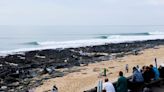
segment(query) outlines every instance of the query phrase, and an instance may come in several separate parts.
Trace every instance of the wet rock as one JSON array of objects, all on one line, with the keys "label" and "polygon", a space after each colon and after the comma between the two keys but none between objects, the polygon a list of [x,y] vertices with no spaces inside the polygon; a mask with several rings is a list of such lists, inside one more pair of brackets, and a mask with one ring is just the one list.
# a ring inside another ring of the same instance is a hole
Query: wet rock
[{"label": "wet rock", "polygon": [[[126,42],[122,43],[114,43],[101,45],[93,46],[89,46],[76,48],[56,49],[39,50],[26,52],[23,54],[18,54],[9,55],[4,57],[0,57],[0,78],[1,82],[0,83],[3,83],[9,85],[15,86],[15,88],[7,88],[7,90],[11,90],[14,89],[14,91],[23,92],[23,91],[33,84],[31,79],[35,78],[33,77],[38,77],[42,74],[49,73],[48,78],[62,77],[66,74],[73,72],[77,72],[81,70],[71,68],[77,66],[84,66],[89,64],[90,63],[98,62],[111,59],[115,59],[119,57],[122,57],[126,55],[133,54],[134,50],[136,50],[138,55],[141,51],[148,48],[153,48],[156,46],[160,45],[164,45],[164,40],[149,40],[147,41]],[[70,68],[66,71],[62,72],[55,71],[55,69],[59,69],[62,68]],[[37,84],[41,84],[36,81],[33,81]],[[19,87],[22,86],[20,91],[19,91]],[[95,71],[99,71],[96,69],[92,70]]]},{"label": "wet rock", "polygon": [[46,73],[50,74],[54,72],[54,70],[55,72],[54,67],[45,67],[41,72],[43,73],[41,74],[46,74]]},{"label": "wet rock", "polygon": [[13,82],[15,83],[8,84],[8,87],[17,87],[21,84],[18,82]]},{"label": "wet rock", "polygon": [[24,85],[29,85],[30,84],[30,80],[26,80],[21,83]]},{"label": "wet rock", "polygon": [[9,92],[15,92],[15,89],[10,89]]},{"label": "wet rock", "polygon": [[62,72],[56,72],[50,75],[52,76],[50,77],[54,78],[59,77],[63,77],[64,75],[64,73]]},{"label": "wet rock", "polygon": [[50,74],[53,72],[53,69],[49,68],[47,68],[44,70]]},{"label": "wet rock", "polygon": [[31,67],[29,68],[38,68],[40,64],[36,63],[31,64]]},{"label": "wet rock", "polygon": [[45,56],[41,56],[36,54],[35,57],[39,58],[44,59],[47,57]]},{"label": "wet rock", "polygon": [[29,70],[28,73],[29,71],[29,76],[32,77],[36,77],[37,76],[37,72],[35,71]]},{"label": "wet rock", "polygon": [[15,78],[7,76],[4,80],[5,83],[9,84],[14,82],[18,82],[19,80]]},{"label": "wet rock", "polygon": [[68,67],[68,64],[66,63],[57,63],[59,64],[55,64],[55,68],[58,69],[64,68]]},{"label": "wet rock", "polygon": [[0,91],[4,91],[7,90],[7,86],[1,86]]},{"label": "wet rock", "polygon": [[19,73],[13,73],[11,74],[7,75],[14,78],[19,78]]}]

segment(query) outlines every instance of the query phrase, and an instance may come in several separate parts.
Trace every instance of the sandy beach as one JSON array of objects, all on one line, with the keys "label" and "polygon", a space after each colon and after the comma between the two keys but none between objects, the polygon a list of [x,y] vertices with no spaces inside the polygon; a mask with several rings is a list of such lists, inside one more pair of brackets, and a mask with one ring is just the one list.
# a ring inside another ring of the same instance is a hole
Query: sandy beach
[{"label": "sandy beach", "polygon": [[[49,92],[54,84],[58,87],[59,91],[60,92],[82,92],[85,90],[87,90],[96,86],[99,79],[105,79],[102,77],[100,78],[98,77],[100,72],[103,68],[107,68],[108,69],[107,76],[111,82],[112,82],[116,81],[118,77],[118,73],[120,70],[124,72],[125,76],[130,76],[132,71],[132,67],[138,65],[142,68],[142,66],[147,65],[154,64],[154,59],[156,56],[158,64],[164,63],[164,56],[163,58],[164,52],[164,46],[159,46],[154,48],[143,50],[145,51],[141,51],[139,55],[128,55],[124,57],[115,59],[114,60],[104,61],[97,63],[89,64],[88,66],[78,67],[74,67],[77,69],[81,69],[81,71],[71,73],[63,77],[60,77],[47,80],[42,83],[44,84],[40,86],[35,89],[35,92]],[[129,73],[125,73],[125,65],[128,64],[129,64],[130,71]]]}]

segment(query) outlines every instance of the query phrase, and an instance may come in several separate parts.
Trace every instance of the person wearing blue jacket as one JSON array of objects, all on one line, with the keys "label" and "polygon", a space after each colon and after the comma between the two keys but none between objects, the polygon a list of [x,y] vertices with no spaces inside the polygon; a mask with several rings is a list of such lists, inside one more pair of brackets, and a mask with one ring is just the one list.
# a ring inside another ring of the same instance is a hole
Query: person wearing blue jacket
[{"label": "person wearing blue jacket", "polygon": [[158,80],[160,75],[159,70],[155,67],[152,65],[149,66],[152,68],[155,75],[154,78],[154,80]]},{"label": "person wearing blue jacket", "polygon": [[135,67],[133,67],[133,73],[132,78],[132,82],[140,83],[144,82],[144,79],[141,72]]}]

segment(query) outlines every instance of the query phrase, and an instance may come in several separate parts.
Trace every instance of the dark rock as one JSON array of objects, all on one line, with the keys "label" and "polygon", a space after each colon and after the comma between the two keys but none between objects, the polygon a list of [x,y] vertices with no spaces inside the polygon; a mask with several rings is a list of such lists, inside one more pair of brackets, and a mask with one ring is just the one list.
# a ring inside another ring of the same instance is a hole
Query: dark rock
[{"label": "dark rock", "polygon": [[64,75],[64,73],[62,72],[56,72],[50,75],[52,76],[50,77],[54,78],[59,77],[63,77]]},{"label": "dark rock", "polygon": [[53,69],[49,68],[47,68],[44,70],[50,74],[53,72]]},{"label": "dark rock", "polygon": [[15,82],[7,85],[9,86],[7,87],[14,87],[14,88],[19,86],[21,84],[19,82]]},{"label": "dark rock", "polygon": [[0,91],[5,92],[6,91],[8,87],[6,86],[1,86]]},{"label": "dark rock", "polygon": [[39,67],[39,64],[35,63],[31,64],[31,67],[29,68],[35,68]]},{"label": "dark rock", "polygon": [[36,72],[31,70],[31,72],[29,69],[28,73],[29,71],[29,76],[32,77],[36,77],[37,75],[37,73]]},{"label": "dark rock", "polygon": [[15,78],[11,77],[6,76],[8,77],[5,78],[5,82],[8,84],[15,82],[18,82],[19,80]]},{"label": "dark rock", "polygon": [[[22,90],[26,90],[29,86],[33,85],[31,83],[31,79],[35,77],[39,76],[44,73],[48,73],[49,74],[49,78],[61,77],[68,73],[72,72],[76,72],[76,70],[68,70],[68,72],[59,72],[55,71],[55,69],[66,68],[70,68],[74,66],[87,65],[90,63],[98,62],[111,59],[126,56],[124,55],[134,54],[136,55],[141,51],[148,48],[153,48],[156,46],[160,45],[164,45],[164,40],[162,40],[156,39],[158,40],[138,41],[134,42],[114,43],[101,45],[93,46],[80,47],[78,48],[55,49],[39,50],[26,52],[23,54],[19,54],[9,55],[4,57],[0,57],[0,75],[1,83],[2,83],[15,86],[15,88],[8,88],[5,90],[12,90],[20,92],[25,92]],[[21,84],[19,85],[13,84],[18,82]],[[41,84],[41,82],[33,81],[39,84]],[[101,53],[105,53],[105,55],[103,54],[99,54]],[[19,89],[20,86],[24,86],[20,88]]]},{"label": "dark rock", "polygon": [[8,76],[15,78],[19,78],[19,74],[17,73],[13,73],[8,75]]},{"label": "dark rock", "polygon": [[64,68],[68,67],[68,64],[66,63],[57,63],[59,64],[55,64],[55,68],[57,69]]}]

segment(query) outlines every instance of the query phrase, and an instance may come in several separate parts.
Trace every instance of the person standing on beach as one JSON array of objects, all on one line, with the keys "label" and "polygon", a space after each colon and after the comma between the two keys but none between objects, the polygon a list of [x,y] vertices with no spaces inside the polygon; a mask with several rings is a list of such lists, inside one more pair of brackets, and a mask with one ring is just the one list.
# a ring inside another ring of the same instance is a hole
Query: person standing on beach
[{"label": "person standing on beach", "polygon": [[129,69],[129,67],[127,63],[125,67],[126,73],[128,73]]},{"label": "person standing on beach", "polygon": [[112,83],[108,81],[108,78],[105,78],[105,83],[103,83],[103,91],[101,92],[115,92],[115,89]]},{"label": "person standing on beach", "polygon": [[127,92],[128,91],[127,86],[127,79],[123,76],[123,72],[121,70],[119,73],[120,78],[119,76],[116,86],[117,92]]},{"label": "person standing on beach", "polygon": [[52,92],[58,92],[58,87],[57,89],[56,85],[54,85],[51,91]]},{"label": "person standing on beach", "polygon": [[107,69],[105,68],[104,67],[104,72],[103,76],[107,76],[107,75],[106,72],[107,74]]}]

